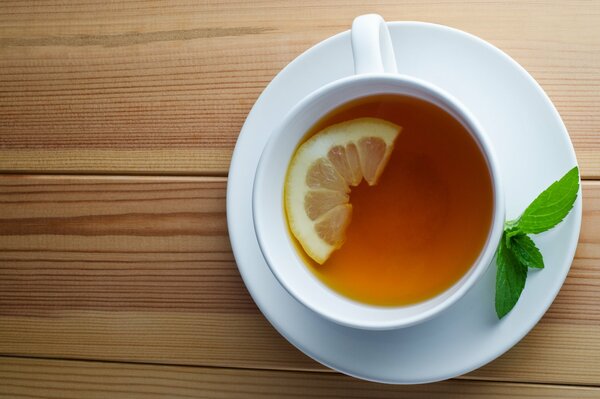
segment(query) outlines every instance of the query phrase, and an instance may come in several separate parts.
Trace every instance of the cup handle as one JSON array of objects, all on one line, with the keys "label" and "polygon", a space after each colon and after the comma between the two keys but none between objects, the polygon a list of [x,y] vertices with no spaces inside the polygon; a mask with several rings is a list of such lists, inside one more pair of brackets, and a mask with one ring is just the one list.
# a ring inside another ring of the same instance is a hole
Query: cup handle
[{"label": "cup handle", "polygon": [[351,38],[355,70],[355,74],[376,73],[397,73],[397,67],[390,34],[387,26],[383,18],[377,14],[367,14],[356,17],[353,22],[351,32]]}]

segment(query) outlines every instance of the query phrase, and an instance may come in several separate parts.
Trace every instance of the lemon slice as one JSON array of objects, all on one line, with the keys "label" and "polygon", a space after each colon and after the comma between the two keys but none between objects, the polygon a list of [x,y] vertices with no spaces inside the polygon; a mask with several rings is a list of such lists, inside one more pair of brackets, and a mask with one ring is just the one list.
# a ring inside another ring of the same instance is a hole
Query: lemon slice
[{"label": "lemon slice", "polygon": [[352,206],[349,201],[350,186],[357,186],[364,178],[370,186],[376,184],[390,157],[396,139],[401,130],[400,126],[378,118],[358,118],[330,126],[317,133],[299,147],[291,161],[286,178],[284,199],[290,230],[310,257],[320,264],[326,261],[333,251],[341,247],[345,239],[345,232],[350,222],[352,211]]}]

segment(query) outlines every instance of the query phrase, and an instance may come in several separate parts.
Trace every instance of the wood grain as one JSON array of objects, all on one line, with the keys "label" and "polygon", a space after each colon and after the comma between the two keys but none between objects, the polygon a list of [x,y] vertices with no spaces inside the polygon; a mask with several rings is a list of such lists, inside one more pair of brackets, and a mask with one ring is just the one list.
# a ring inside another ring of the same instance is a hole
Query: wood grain
[{"label": "wood grain", "polygon": [[206,174],[225,176],[236,137],[253,102],[276,73],[304,50],[331,35],[347,29],[355,15],[376,11],[389,20],[422,20],[449,25],[471,32],[500,47],[524,66],[543,86],[564,118],[578,154],[583,177],[600,177],[600,45],[600,1],[502,1],[415,1],[379,0],[375,2],[331,0],[302,2],[252,1],[235,2],[145,1],[106,1],[100,9],[96,1],[60,2],[32,2],[4,1],[0,3],[0,171],[48,173]]},{"label": "wood grain", "polygon": [[[232,257],[226,230],[225,201],[226,180],[222,178],[81,177],[5,176],[0,179],[0,354],[49,357],[288,370],[324,370],[280,337],[259,313],[243,286]],[[469,378],[492,380],[596,385],[600,379],[600,289],[600,182],[584,182],[584,216],[579,248],[569,276],[557,299],[539,325],[515,348],[493,363],[471,374]]]},{"label": "wood grain", "polygon": [[455,380],[432,384],[408,386],[395,386],[371,383],[336,374],[323,374],[303,372],[266,371],[144,365],[34,359],[0,358],[0,397],[7,398],[21,397],[36,398],[59,397],[63,399],[76,398],[174,398],[236,398],[259,397],[314,398],[330,397],[343,398],[437,398],[447,399],[471,397],[502,398],[561,398],[600,398],[600,388],[487,382],[460,380]]}]

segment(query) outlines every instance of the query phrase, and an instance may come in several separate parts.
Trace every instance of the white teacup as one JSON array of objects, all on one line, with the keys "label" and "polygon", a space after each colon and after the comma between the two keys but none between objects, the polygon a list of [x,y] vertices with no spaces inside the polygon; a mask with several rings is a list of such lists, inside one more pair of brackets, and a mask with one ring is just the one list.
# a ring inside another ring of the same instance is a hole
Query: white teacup
[{"label": "white teacup", "polygon": [[[254,225],[260,247],[265,260],[280,283],[300,302],[322,316],[342,325],[366,329],[389,329],[409,326],[431,318],[450,306],[465,294],[483,274],[491,262],[502,233],[505,212],[503,191],[500,181],[498,164],[489,140],[474,116],[456,99],[441,89],[425,81],[397,73],[396,64],[389,31],[384,21],[379,15],[370,14],[357,17],[352,25],[352,43],[356,74],[336,81],[319,88],[296,104],[283,121],[272,133],[260,159],[255,178],[253,192],[253,213]],[[287,168],[296,148],[312,126],[324,116],[341,105],[359,98],[379,94],[395,94],[416,97],[434,104],[445,110],[464,125],[478,143],[487,163],[493,186],[493,219],[486,243],[477,260],[460,280],[444,292],[426,301],[407,306],[381,307],[363,304],[342,296],[323,284],[309,269],[295,247],[286,224],[283,189]]]}]

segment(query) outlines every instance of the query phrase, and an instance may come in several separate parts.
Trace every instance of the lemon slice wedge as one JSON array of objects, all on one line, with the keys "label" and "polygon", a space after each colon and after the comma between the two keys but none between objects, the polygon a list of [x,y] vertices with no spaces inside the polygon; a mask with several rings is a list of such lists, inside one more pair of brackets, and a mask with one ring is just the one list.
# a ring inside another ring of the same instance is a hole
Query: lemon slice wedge
[{"label": "lemon slice wedge", "polygon": [[341,247],[345,239],[345,233],[351,219],[352,209],[349,195],[351,186],[357,186],[364,178],[370,186],[375,185],[389,160],[395,141],[401,130],[400,126],[378,118],[358,118],[330,126],[318,132],[299,147],[291,160],[286,178],[284,200],[290,229],[308,256],[320,264],[324,263],[335,250]]}]

